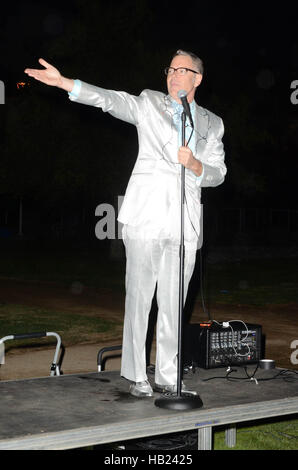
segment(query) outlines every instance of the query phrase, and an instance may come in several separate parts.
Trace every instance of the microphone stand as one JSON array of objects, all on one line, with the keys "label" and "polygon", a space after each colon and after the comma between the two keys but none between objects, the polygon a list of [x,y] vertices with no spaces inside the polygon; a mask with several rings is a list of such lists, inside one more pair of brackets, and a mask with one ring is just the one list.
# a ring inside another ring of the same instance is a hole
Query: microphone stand
[{"label": "microphone stand", "polygon": [[[182,392],[182,372],[183,368],[182,359],[182,331],[183,317],[184,295],[184,259],[185,255],[184,234],[184,222],[185,190],[185,169],[184,165],[181,165],[181,190],[180,213],[180,248],[179,255],[180,259],[179,272],[179,306],[178,329],[178,344],[177,367],[177,394],[173,393],[168,393],[155,400],[155,405],[161,408],[176,410],[185,410],[199,408],[203,406],[203,403],[199,395],[193,395],[192,393]],[[185,136],[186,114],[184,110],[181,115],[182,131],[182,146],[184,146],[186,141]]]}]

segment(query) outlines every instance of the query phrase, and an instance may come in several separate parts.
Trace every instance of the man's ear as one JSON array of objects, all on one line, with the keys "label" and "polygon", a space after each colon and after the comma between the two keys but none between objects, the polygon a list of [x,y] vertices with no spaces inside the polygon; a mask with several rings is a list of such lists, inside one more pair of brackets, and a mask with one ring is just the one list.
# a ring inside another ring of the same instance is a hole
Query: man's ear
[{"label": "man's ear", "polygon": [[195,74],[195,79],[194,86],[197,87],[200,85],[203,78],[203,75],[201,74]]}]

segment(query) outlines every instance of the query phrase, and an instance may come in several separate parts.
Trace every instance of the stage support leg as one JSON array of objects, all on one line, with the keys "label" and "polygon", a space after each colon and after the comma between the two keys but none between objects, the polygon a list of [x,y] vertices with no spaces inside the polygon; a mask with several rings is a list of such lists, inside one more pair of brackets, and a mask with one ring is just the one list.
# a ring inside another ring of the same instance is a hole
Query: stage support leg
[{"label": "stage support leg", "polygon": [[212,427],[203,427],[198,429],[198,450],[212,450]]},{"label": "stage support leg", "polygon": [[230,448],[235,447],[236,443],[236,426],[234,425],[230,425],[225,431],[225,444]]}]

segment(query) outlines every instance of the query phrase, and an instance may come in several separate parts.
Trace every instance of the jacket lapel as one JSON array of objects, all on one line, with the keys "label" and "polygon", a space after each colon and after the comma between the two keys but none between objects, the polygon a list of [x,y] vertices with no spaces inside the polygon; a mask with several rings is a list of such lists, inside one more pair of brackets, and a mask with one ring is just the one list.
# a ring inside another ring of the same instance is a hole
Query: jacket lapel
[{"label": "jacket lapel", "polygon": [[200,148],[201,149],[206,145],[210,128],[210,118],[208,113],[207,110],[196,104],[195,109],[196,116],[195,117],[195,131],[194,129],[195,135],[196,143],[195,145],[196,153],[198,153]]},{"label": "jacket lapel", "polygon": [[[166,160],[170,160],[173,161],[173,155],[176,155],[177,151],[178,136],[178,132],[173,119],[174,114],[174,110],[171,103],[170,97],[166,94],[160,104],[160,112],[162,117],[161,122],[161,130],[162,150]],[[177,156],[174,162],[177,163]]]}]

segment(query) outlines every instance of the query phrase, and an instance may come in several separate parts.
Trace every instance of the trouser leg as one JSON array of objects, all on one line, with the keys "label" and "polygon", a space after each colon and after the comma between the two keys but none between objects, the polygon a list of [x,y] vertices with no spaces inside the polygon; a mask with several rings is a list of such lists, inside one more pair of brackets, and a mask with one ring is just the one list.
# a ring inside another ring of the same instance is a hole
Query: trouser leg
[{"label": "trouser leg", "polygon": [[[165,240],[145,240],[123,236],[126,252],[127,263],[126,268],[126,292],[121,369],[121,375],[134,382],[139,382],[147,379],[146,370],[146,340],[149,314],[157,281],[158,315],[156,333],[156,370],[155,381],[161,385],[172,385],[176,383],[177,379],[178,320],[179,272],[179,245],[175,245]],[[185,300],[189,282],[191,278],[195,262],[196,251],[186,250],[184,268],[184,300]]]},{"label": "trouser leg", "polygon": [[[123,334],[122,361],[121,362],[121,375],[130,380],[136,382],[147,380],[146,369],[146,339],[149,315],[156,284],[156,271],[153,266],[155,258],[153,244],[149,241],[144,241],[136,239],[124,238],[126,253],[126,288],[125,311]],[[157,254],[156,258],[159,258]]]},{"label": "trouser leg", "polygon": [[[178,342],[179,299],[179,267],[180,263],[179,252],[179,246],[168,244],[165,248],[162,256],[158,275],[157,288],[158,316],[156,330],[156,359],[155,382],[160,385],[175,385],[177,382],[177,364]],[[188,287],[194,268],[196,256],[196,250],[187,250],[185,253],[184,266],[184,303],[185,303]]]}]

